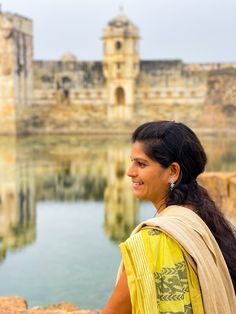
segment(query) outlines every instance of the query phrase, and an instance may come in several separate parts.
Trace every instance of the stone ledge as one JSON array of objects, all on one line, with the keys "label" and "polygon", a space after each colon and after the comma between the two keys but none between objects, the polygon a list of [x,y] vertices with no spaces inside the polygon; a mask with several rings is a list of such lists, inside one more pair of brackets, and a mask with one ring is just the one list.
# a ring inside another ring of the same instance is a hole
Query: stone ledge
[{"label": "stone ledge", "polygon": [[1,298],[0,296],[0,313],[3,314],[8,313],[8,311],[12,311],[12,313],[19,311],[23,311],[27,310],[28,306],[27,301],[20,297],[16,296],[10,297],[6,297],[2,296]]},{"label": "stone ledge", "polygon": [[198,177],[198,181],[201,185],[207,189],[211,197],[222,210],[231,221],[232,223],[236,225],[236,172],[207,172],[202,174]]},{"label": "stone ledge", "polygon": [[208,172],[201,174],[198,178],[198,182],[204,186],[214,198],[215,197],[221,198],[226,197],[236,199],[235,195],[236,179],[236,172]]}]

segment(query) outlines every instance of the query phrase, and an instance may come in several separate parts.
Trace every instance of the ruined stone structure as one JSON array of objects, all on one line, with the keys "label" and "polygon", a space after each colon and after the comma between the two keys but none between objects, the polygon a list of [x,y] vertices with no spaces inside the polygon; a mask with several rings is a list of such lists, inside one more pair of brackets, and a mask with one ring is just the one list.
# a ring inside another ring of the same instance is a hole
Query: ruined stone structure
[{"label": "ruined stone structure", "polygon": [[186,64],[179,60],[140,60],[138,45],[140,37],[138,29],[122,12],[107,24],[102,33],[103,47],[103,61],[79,62],[72,53],[65,53],[59,61],[32,61],[32,22],[25,18],[7,13],[0,13],[0,133],[77,133],[83,130],[95,132],[101,131],[130,130],[135,125],[141,122],[152,119],[175,119],[187,123],[193,127],[230,127],[235,126],[236,112],[236,63],[204,64]]},{"label": "ruined stone structure", "polygon": [[8,133],[13,134],[17,133],[17,123],[21,111],[24,106],[27,106],[32,103],[32,74],[33,70],[32,63],[32,21],[24,17],[7,13],[0,13],[0,133]]}]

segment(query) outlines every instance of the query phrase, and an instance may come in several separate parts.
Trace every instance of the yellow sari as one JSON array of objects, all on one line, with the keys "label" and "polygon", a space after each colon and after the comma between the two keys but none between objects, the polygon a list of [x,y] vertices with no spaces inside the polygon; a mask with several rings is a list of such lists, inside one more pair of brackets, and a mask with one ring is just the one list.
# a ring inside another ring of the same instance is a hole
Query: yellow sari
[{"label": "yellow sari", "polygon": [[164,233],[156,229],[145,228],[131,237],[125,242],[120,245],[124,264],[126,270],[132,305],[132,314],[153,314],[157,313],[164,314],[173,313],[184,314],[204,314],[200,289],[197,277],[190,264],[185,261],[183,254],[178,244]]}]

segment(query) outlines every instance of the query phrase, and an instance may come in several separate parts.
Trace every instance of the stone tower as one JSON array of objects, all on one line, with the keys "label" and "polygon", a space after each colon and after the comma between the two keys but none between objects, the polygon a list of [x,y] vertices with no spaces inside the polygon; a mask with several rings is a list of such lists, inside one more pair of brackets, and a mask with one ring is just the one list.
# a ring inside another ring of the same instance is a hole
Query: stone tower
[{"label": "stone tower", "polygon": [[108,118],[112,120],[115,119],[127,119],[131,117],[134,109],[135,99],[135,81],[139,71],[139,56],[138,49],[139,31],[137,27],[130,21],[127,18],[121,11],[116,18],[110,21],[104,29],[102,38],[104,42],[103,71],[107,81],[108,101]]},{"label": "stone tower", "polygon": [[33,50],[32,39],[32,21],[24,17],[13,14],[0,12],[0,133],[5,134],[17,134],[17,121],[19,120],[20,113],[24,106],[26,106],[30,104],[32,100],[32,54]]}]

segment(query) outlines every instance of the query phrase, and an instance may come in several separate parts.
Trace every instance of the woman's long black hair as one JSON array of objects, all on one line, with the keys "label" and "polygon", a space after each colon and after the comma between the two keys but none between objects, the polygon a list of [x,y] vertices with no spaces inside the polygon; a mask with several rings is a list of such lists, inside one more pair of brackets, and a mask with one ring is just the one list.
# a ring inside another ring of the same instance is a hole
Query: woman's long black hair
[{"label": "woman's long black hair", "polygon": [[144,146],[144,151],[149,158],[158,162],[165,168],[176,162],[180,165],[181,172],[179,177],[173,190],[170,190],[165,201],[167,206],[172,205],[191,205],[197,214],[201,217],[213,234],[220,248],[225,260],[236,292],[236,232],[234,227],[227,220],[211,198],[206,189],[199,185],[196,177],[204,171],[207,160],[206,154],[199,140],[193,131],[184,124],[171,121],[155,121],[145,123],[137,128],[132,135],[132,142],[141,142]]}]

